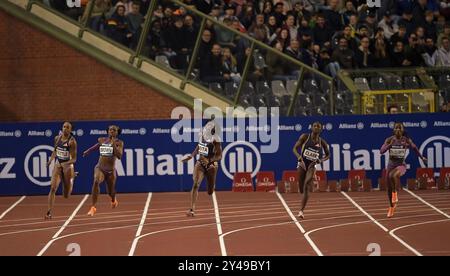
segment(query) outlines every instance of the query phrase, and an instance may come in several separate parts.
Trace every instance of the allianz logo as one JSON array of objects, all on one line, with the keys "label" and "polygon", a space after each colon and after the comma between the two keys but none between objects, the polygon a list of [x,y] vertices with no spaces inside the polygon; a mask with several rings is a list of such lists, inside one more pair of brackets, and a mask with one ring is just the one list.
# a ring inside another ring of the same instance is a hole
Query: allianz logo
[{"label": "allianz logo", "polygon": [[340,123],[339,125],[339,129],[356,129],[360,130],[364,129],[364,123],[360,122],[354,124],[346,123]]},{"label": "allianz logo", "polygon": [[435,126],[440,127],[449,127],[450,125],[450,121],[435,121],[433,125],[433,126],[437,127]]},{"label": "allianz logo", "polygon": [[389,128],[389,123],[371,123],[370,128]]},{"label": "allianz logo", "polygon": [[29,136],[39,136],[44,137],[42,136],[48,137],[52,136],[52,131],[48,129],[44,131],[29,130],[27,134]]},{"label": "allianz logo", "polygon": [[17,130],[13,131],[0,131],[0,137],[14,137],[18,138],[22,136],[22,134],[21,130]]}]

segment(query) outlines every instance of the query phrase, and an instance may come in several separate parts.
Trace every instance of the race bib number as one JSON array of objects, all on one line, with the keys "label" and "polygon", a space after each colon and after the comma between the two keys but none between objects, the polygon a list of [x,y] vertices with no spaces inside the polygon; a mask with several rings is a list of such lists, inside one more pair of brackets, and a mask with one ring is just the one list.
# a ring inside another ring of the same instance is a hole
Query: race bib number
[{"label": "race bib number", "polygon": [[102,145],[102,147],[101,145],[99,149],[100,151],[100,155],[105,156],[112,156],[113,152],[113,147],[110,145]]},{"label": "race bib number", "polygon": [[63,160],[69,159],[69,151],[65,150],[56,149],[56,154],[59,159],[65,159]]},{"label": "race bib number", "polygon": [[207,156],[209,155],[209,148],[204,144],[199,143],[199,151],[200,155]]},{"label": "race bib number", "polygon": [[310,161],[315,161],[319,159],[319,154],[318,152],[312,151],[308,149],[307,148],[304,152],[304,157]]},{"label": "race bib number", "polygon": [[391,148],[389,152],[389,154],[392,158],[403,159],[405,158],[406,154],[406,149],[399,149]]}]

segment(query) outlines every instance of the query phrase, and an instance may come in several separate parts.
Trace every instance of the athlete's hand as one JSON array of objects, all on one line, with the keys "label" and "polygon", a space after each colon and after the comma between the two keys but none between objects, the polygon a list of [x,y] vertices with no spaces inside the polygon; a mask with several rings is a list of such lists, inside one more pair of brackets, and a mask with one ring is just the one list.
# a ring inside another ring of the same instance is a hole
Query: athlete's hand
[{"label": "athlete's hand", "polygon": [[190,155],[188,156],[183,159],[182,158],[182,162],[186,162],[193,158],[192,155]]},{"label": "athlete's hand", "polygon": [[205,159],[207,158],[202,158],[201,157],[200,162],[202,165],[203,166],[207,168],[208,168],[209,164],[210,164],[209,160]]}]

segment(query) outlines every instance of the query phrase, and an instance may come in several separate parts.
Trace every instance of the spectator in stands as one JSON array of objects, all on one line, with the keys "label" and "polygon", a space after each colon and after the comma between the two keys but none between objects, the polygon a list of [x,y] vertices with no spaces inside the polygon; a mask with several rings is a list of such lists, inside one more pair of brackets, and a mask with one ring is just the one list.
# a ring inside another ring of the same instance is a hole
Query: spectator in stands
[{"label": "spectator in stands", "polygon": [[384,35],[387,39],[391,39],[391,38],[398,30],[398,26],[393,22],[391,13],[389,12],[391,11],[387,11],[382,20],[378,23],[378,27],[383,29],[384,31]]},{"label": "spectator in stands", "polygon": [[266,43],[269,41],[269,28],[265,25],[264,24],[264,15],[262,14],[258,14],[255,21],[250,27],[248,30],[248,34],[253,37],[257,40]]},{"label": "spectator in stands", "polygon": [[391,104],[393,105],[388,106],[387,110],[388,114],[398,114],[398,106],[395,104]]},{"label": "spectator in stands", "polygon": [[329,0],[328,9],[323,11],[324,15],[327,20],[327,22],[330,27],[334,32],[342,29],[343,25],[341,18],[341,16],[338,11],[339,9],[338,5],[339,1],[337,0]]},{"label": "spectator in stands", "polygon": [[189,56],[194,48],[199,29],[195,24],[193,15],[188,14],[184,16],[184,26],[186,33],[187,37],[186,46],[188,50]]},{"label": "spectator in stands", "polygon": [[446,23],[444,27],[444,31],[440,34],[438,36],[437,47],[441,47],[442,45],[442,41],[444,37],[450,37],[450,23]]},{"label": "spectator in stands", "polygon": [[378,24],[376,20],[376,15],[374,12],[370,12],[372,13],[369,13],[365,20],[364,24],[367,28],[368,34],[366,35],[370,37],[368,38],[373,38],[378,27]]},{"label": "spectator in stands", "polygon": [[155,56],[160,54],[163,47],[165,43],[162,37],[161,26],[161,22],[160,20],[156,20],[151,23],[149,34],[148,34],[146,46],[147,46],[146,50],[148,51],[148,55],[151,59],[155,59]]},{"label": "spectator in stands", "polygon": [[392,65],[393,67],[397,67],[410,66],[411,64],[412,63],[407,60],[406,59],[404,49],[404,45],[402,41],[397,41],[391,54],[391,59]]},{"label": "spectator in stands", "polygon": [[276,20],[274,16],[269,16],[267,22],[266,26],[268,27],[268,34],[269,38],[267,44],[272,45],[272,44],[277,38],[281,30],[281,28],[277,28],[276,24]]},{"label": "spectator in stands", "polygon": [[298,27],[295,23],[295,18],[293,14],[288,14],[286,17],[286,23],[283,28],[287,29],[289,31],[289,35],[291,39],[294,39],[299,40],[298,35]]},{"label": "spectator in stands", "polygon": [[121,0],[117,1],[114,7],[114,9],[118,9],[116,8],[121,5],[125,8],[124,15],[126,16],[132,9],[132,5],[133,1],[129,0]]},{"label": "spectator in stands", "polygon": [[[301,57],[299,41],[296,39],[291,39],[289,47],[286,48],[285,53],[287,55],[299,61],[301,61]],[[299,70],[298,66],[292,63],[289,63],[289,74],[293,75],[295,70],[296,71]]]},{"label": "spectator in stands", "polygon": [[131,40],[130,46],[132,49],[136,49],[138,42],[142,29],[141,24],[143,23],[144,19],[144,18],[140,12],[140,2],[134,1],[132,5],[131,12],[127,15],[126,16],[128,26],[128,30],[131,34],[132,35],[130,40]]},{"label": "spectator in stands", "polygon": [[[225,46],[222,50],[222,61],[224,70],[230,77],[232,81],[238,84],[241,82],[241,76],[238,71],[237,68],[237,62],[236,58],[232,55],[230,48],[226,47]],[[224,78],[227,79],[227,77]]]},{"label": "spectator in stands", "polygon": [[351,36],[351,28],[350,26],[346,26],[343,31],[336,34],[335,42],[334,41],[333,46],[337,46],[339,41],[341,38],[345,38],[347,40],[348,48],[355,52],[358,47],[358,43],[357,43],[356,39]]},{"label": "spectator in stands", "polygon": [[424,26],[426,22],[425,19],[425,13],[427,10],[427,0],[417,0],[417,2],[414,6],[413,15],[415,21],[418,26]]},{"label": "spectator in stands", "polygon": [[331,60],[338,63],[340,67],[340,68],[347,69],[352,69],[356,68],[356,63],[354,55],[354,52],[348,48],[348,43],[346,39],[342,37],[339,41],[339,46],[338,48],[334,50]]},{"label": "spectator in stands", "polygon": [[408,36],[412,33],[413,33],[416,28],[417,25],[413,17],[412,11],[410,10],[405,10],[405,11],[402,16],[402,17],[398,22],[398,26],[402,25],[406,27],[406,35]]},{"label": "spectator in stands", "polygon": [[426,36],[432,38],[436,43],[437,39],[437,27],[435,23],[434,22],[434,16],[432,12],[430,11],[426,11],[425,14],[425,24],[422,26],[424,27]]},{"label": "spectator in stands", "polygon": [[365,37],[361,39],[361,45],[360,45],[355,53],[355,57],[357,65],[358,68],[365,69],[369,68],[373,66],[374,58],[373,54],[372,53],[369,48],[370,42],[369,37]]},{"label": "spectator in stands", "polygon": [[390,42],[391,47],[395,47],[398,41],[402,42],[403,45],[408,44],[408,38],[406,34],[406,26],[404,25],[399,25],[398,31],[391,37]]},{"label": "spectator in stands", "polygon": [[180,16],[176,16],[173,21],[173,24],[163,31],[164,40],[168,49],[170,64],[176,69],[186,69],[187,65],[188,47],[188,34],[184,26],[184,19]]},{"label": "spectator in stands", "polygon": [[422,55],[423,58],[426,65],[427,66],[431,67],[436,65],[436,57],[435,53],[437,52],[437,48],[435,47],[434,42],[432,38],[426,38],[425,42],[424,51]]},{"label": "spectator in stands", "polygon": [[283,13],[283,8],[284,4],[281,2],[279,2],[275,4],[274,11],[272,15],[274,16],[276,20],[276,24],[277,28],[281,28],[285,20],[285,16]]},{"label": "spectator in stands", "polygon": [[[263,5],[263,9],[262,13],[264,16],[265,22],[268,22],[269,18],[270,17],[272,16],[273,8],[273,2],[270,0],[266,0]],[[275,22],[276,24],[276,19]]]},{"label": "spectator in stands", "polygon": [[[93,30],[98,32],[101,31],[105,18],[106,14],[109,12],[112,7],[111,1],[109,0],[97,0],[93,1],[89,1],[84,12],[81,21],[85,23],[88,19],[88,26]],[[93,9],[92,7],[92,12],[89,19],[88,18],[88,13],[91,8],[92,5],[94,5]]]},{"label": "spectator in stands", "polygon": [[441,105],[440,112],[450,112],[450,102],[445,102]]},{"label": "spectator in stands", "polygon": [[442,46],[436,51],[434,55],[435,65],[438,66],[446,66],[446,67],[450,66],[450,41],[448,37],[444,37],[442,40]]},{"label": "spectator in stands", "polygon": [[204,29],[202,35],[200,45],[198,50],[197,59],[197,63],[204,59],[210,54],[212,47],[215,41],[214,40],[212,36],[212,33],[210,29]]},{"label": "spectator in stands", "polygon": [[323,14],[319,14],[317,17],[317,22],[314,28],[313,29],[313,38],[314,42],[322,48],[323,47],[327,47],[327,48],[331,47],[331,43],[330,42],[333,35],[333,29],[329,28],[325,20],[325,18]]},{"label": "spectator in stands", "polygon": [[109,20],[107,20],[106,31],[108,37],[121,44],[128,47],[129,41],[132,35],[129,31],[127,21],[125,15],[125,6],[121,5],[116,6],[116,10]]},{"label": "spectator in stands", "polygon": [[275,52],[268,51],[266,57],[267,71],[269,80],[271,80],[276,76],[281,76],[286,75],[285,68],[286,70],[286,60],[280,55],[283,51],[283,47],[281,43],[277,42],[273,47],[279,51],[279,53]]},{"label": "spectator in stands", "polygon": [[[227,46],[228,47],[232,49],[234,49],[236,45],[234,44],[235,34],[232,32],[228,30],[224,29],[218,25],[214,25],[214,29],[216,34],[216,41],[223,47]],[[232,18],[228,17],[223,18],[223,22],[227,27],[232,28],[233,28],[232,24],[233,24]]]},{"label": "spectator in stands", "polygon": [[311,19],[312,15],[305,7],[305,3],[303,3],[307,1],[299,1],[301,2],[296,2],[294,5],[293,11],[292,12],[295,18],[295,21],[299,23],[301,18],[305,18],[308,22]]},{"label": "spectator in stands", "polygon": [[390,67],[391,65],[388,52],[387,45],[383,36],[380,32],[375,39],[374,44],[374,66],[379,68],[386,67]]},{"label": "spectator in stands", "polygon": [[[256,17],[256,12],[254,8],[251,4],[251,2],[249,2],[245,5],[244,3],[243,10],[239,16],[238,17],[240,22],[244,28],[244,29],[248,30],[249,27],[253,24],[254,24]],[[264,18],[263,16],[262,23],[264,23]]]},{"label": "spectator in stands", "polygon": [[230,80],[231,76],[230,76],[228,71],[223,67],[221,51],[223,50],[219,44],[213,44],[211,51],[206,57],[200,60],[200,79],[204,82],[210,83],[215,82],[221,83],[223,85],[226,80]]},{"label": "spectator in stands", "polygon": [[276,43],[280,43],[282,45],[283,49],[283,51],[285,51],[287,47],[288,47],[290,43],[290,39],[289,32],[287,29],[281,29],[281,30],[275,41],[273,43],[274,46]]},{"label": "spectator in stands", "polygon": [[405,55],[406,59],[410,64],[408,65],[416,67],[420,66],[424,66],[425,64],[418,46],[418,39],[416,34],[412,33],[409,37],[409,43],[405,50]]},{"label": "spectator in stands", "polygon": [[350,16],[356,13],[357,13],[357,11],[353,3],[353,0],[346,0],[345,3],[345,7],[340,12],[341,18],[342,16],[342,21],[344,25],[348,25],[350,22]]}]

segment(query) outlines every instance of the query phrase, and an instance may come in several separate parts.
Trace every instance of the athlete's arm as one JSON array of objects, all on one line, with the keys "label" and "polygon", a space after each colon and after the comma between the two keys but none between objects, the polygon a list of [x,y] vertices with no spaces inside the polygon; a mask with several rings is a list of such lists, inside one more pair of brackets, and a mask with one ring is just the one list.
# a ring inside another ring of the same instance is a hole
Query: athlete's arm
[{"label": "athlete's arm", "polygon": [[100,146],[102,142],[102,138],[98,138],[98,143],[97,143],[85,151],[83,152],[82,156],[84,157],[91,153],[92,151],[97,150]]},{"label": "athlete's arm", "polygon": [[326,161],[330,158],[329,146],[325,140],[323,139],[321,139],[321,144],[324,151],[325,155],[322,159],[318,160],[319,163],[322,163]]},{"label": "athlete's arm", "polygon": [[124,144],[123,141],[120,141],[116,142],[115,138],[112,142],[113,150],[113,155],[117,157],[119,159],[121,159],[123,155],[123,148]]},{"label": "athlete's arm", "polygon": [[74,164],[76,162],[77,158],[77,144],[75,140],[76,139],[70,139],[69,145],[70,151],[70,160],[65,163],[66,164]]},{"label": "athlete's arm", "polygon": [[219,142],[215,142],[215,153],[213,157],[211,158],[209,163],[213,163],[221,160],[222,156],[222,152],[221,143]]},{"label": "athlete's arm", "polygon": [[298,161],[301,161],[302,158],[300,153],[299,153],[297,149],[302,147],[305,142],[306,142],[307,136],[306,134],[302,134],[298,140],[297,141],[293,148],[293,152],[297,158]]},{"label": "athlete's arm", "polygon": [[380,153],[383,154],[388,150],[389,150],[392,144],[393,140],[393,139],[394,138],[390,137],[386,139],[380,150]]},{"label": "athlete's arm", "polygon": [[48,162],[47,163],[47,168],[55,158],[56,156],[56,150],[57,144],[59,140],[59,136],[55,136],[54,141],[54,149]]},{"label": "athlete's arm", "polygon": [[419,157],[420,158],[424,161],[427,161],[427,158],[422,155],[417,147],[409,137],[408,139],[408,143],[409,145]]},{"label": "athlete's arm", "polygon": [[193,152],[192,151],[191,155],[188,156],[183,159],[182,158],[182,162],[184,162],[188,161],[194,157],[196,155],[197,155],[199,149],[198,145],[197,145]]}]

